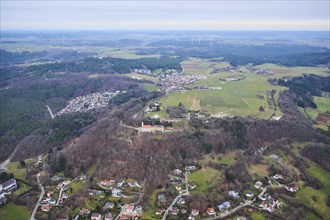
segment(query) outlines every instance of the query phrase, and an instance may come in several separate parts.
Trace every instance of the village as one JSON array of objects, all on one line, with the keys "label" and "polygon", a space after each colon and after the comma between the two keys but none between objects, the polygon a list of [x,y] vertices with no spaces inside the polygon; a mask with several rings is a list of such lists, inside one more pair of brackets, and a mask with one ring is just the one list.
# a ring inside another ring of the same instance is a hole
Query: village
[{"label": "village", "polygon": [[121,93],[126,93],[126,91],[117,91],[113,93],[112,92],[94,93],[82,96],[77,97],[70,101],[68,105],[63,109],[58,112],[55,116],[58,116],[69,113],[80,112],[88,111],[99,108],[107,107],[110,100],[112,98],[116,96]]},{"label": "village", "polygon": [[[46,185],[42,185],[40,180],[49,175],[44,170],[44,165],[46,161],[45,155],[39,155],[35,160],[35,165],[40,168],[38,174],[36,175],[41,193],[38,201],[32,214],[31,219],[44,219],[51,213],[55,213],[59,214],[57,210],[62,207],[71,206],[70,198],[82,196],[84,190],[88,193],[81,198],[88,198],[84,204],[75,208],[71,219],[114,220],[143,219],[145,210],[154,210],[151,216],[156,219],[182,219],[182,218],[191,220],[204,219],[211,220],[224,218],[232,215],[240,209],[247,207],[249,211],[258,210],[271,213],[281,209],[283,202],[273,198],[269,192],[270,189],[279,189],[283,188],[288,194],[293,195],[300,189],[294,182],[288,184],[285,176],[278,173],[266,179],[255,179],[250,188],[242,190],[232,189],[224,192],[227,199],[220,201],[216,204],[204,210],[199,209],[187,204],[192,202],[191,195],[198,191],[200,186],[197,182],[190,180],[190,176],[202,169],[199,164],[194,164],[186,166],[182,169],[178,168],[172,170],[167,181],[171,182],[170,190],[161,190],[156,195],[156,202],[154,207],[146,207],[141,203],[141,199],[144,195],[144,187],[145,183],[138,180],[124,178],[104,179],[95,179],[91,181],[89,174],[84,174],[72,179],[64,177],[61,175],[55,175],[50,178],[50,182]],[[15,177],[1,184],[1,201],[6,202],[6,197],[19,188],[16,182]],[[271,153],[267,158],[274,161],[279,164],[283,163],[280,156]],[[260,147],[256,153],[263,154],[267,147]],[[247,219],[244,215],[236,219]],[[83,188],[89,186],[87,189]]]},{"label": "village", "polygon": [[136,73],[144,75],[156,77],[157,78],[161,81],[157,84],[161,87],[161,91],[165,91],[167,93],[173,91],[178,91],[187,90],[186,86],[191,84],[199,80],[207,79],[207,75],[184,75],[181,71],[180,74],[177,70],[171,69],[164,71],[159,72],[146,69],[134,69],[133,72]]}]

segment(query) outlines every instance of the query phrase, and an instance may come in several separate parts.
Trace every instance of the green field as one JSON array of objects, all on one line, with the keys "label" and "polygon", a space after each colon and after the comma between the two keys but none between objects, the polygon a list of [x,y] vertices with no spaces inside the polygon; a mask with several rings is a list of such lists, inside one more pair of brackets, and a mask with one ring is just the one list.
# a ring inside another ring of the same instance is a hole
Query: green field
[{"label": "green field", "polygon": [[[256,116],[262,118],[269,118],[273,112],[273,110],[267,107],[267,103],[266,99],[261,99],[257,97],[257,95],[266,97],[267,90],[276,89],[277,93],[285,88],[281,87],[276,87],[267,83],[268,77],[263,76],[259,76],[255,74],[246,74],[246,79],[240,81],[228,82],[221,84],[219,79],[225,77],[232,75],[231,73],[219,73],[210,75],[208,79],[197,81],[194,85],[214,87],[222,87],[222,90],[192,90],[173,92],[170,93],[159,101],[165,106],[175,106],[182,102],[188,110],[194,104],[194,100],[198,99],[201,110],[213,114],[223,113],[231,115],[241,115],[245,116],[250,115]],[[264,112],[259,111],[260,106],[265,108]],[[277,115],[281,115],[281,111],[277,111]]]},{"label": "green field", "polygon": [[[221,72],[218,71],[219,68],[227,67],[229,64],[225,62],[218,62],[195,58],[190,58],[180,63],[184,68],[184,74],[190,75],[195,74],[207,75],[207,79],[198,81],[188,87],[192,89],[195,86],[222,87],[222,90],[192,90],[171,92],[160,100],[163,106],[177,106],[180,102],[185,105],[186,109],[199,110],[212,114],[221,114],[247,116],[249,115],[261,118],[269,118],[273,113],[273,109],[268,106],[267,101],[267,90],[276,89],[275,97],[276,105],[279,97],[279,92],[285,89],[285,87],[275,86],[268,83],[267,80],[271,78],[281,78],[285,76],[296,76],[305,73],[314,73],[320,75],[327,75],[325,68],[317,67],[285,67],[272,64],[265,64],[257,66],[255,68],[272,69],[276,75],[260,75],[253,73],[243,73]],[[234,75],[245,75],[245,79],[238,81],[221,82],[219,79]],[[324,111],[325,109],[329,109],[329,103],[324,103],[328,100],[326,97],[322,98],[317,97],[316,100],[320,106],[320,111]],[[276,116],[281,116],[283,113],[277,108]],[[265,111],[259,111],[260,106],[264,107]],[[314,111],[310,114],[318,115]],[[217,73],[210,74],[213,70]],[[239,69],[244,69],[244,66]]]},{"label": "green field", "polygon": [[[322,215],[324,219],[327,219],[330,215],[330,210],[326,203],[328,195],[330,195],[330,173],[319,166],[312,162],[311,161],[309,170],[308,171],[311,175],[321,181],[321,182],[324,186],[321,190],[317,190],[310,187],[305,187],[301,185],[299,190],[296,196],[300,199],[307,205],[315,209]],[[316,201],[315,202],[312,198],[313,195],[316,199]]]},{"label": "green field", "polygon": [[147,209],[143,211],[142,219],[150,220],[151,219],[160,219],[160,217],[156,215],[155,216],[156,209],[154,203],[155,205],[157,194],[161,192],[161,190],[155,190],[151,195],[148,200],[147,203]]},{"label": "green field", "polygon": [[184,69],[184,71],[183,73],[187,75],[199,74],[200,75],[210,74],[214,69],[229,67],[231,65],[227,62],[219,62],[211,61],[207,59],[191,58],[188,59],[180,63]]},{"label": "green field", "polygon": [[14,203],[11,202],[7,204],[4,207],[0,208],[0,219],[7,220],[26,220],[30,219],[30,213],[25,206],[19,206],[14,204]]},{"label": "green field", "polygon": [[219,180],[221,176],[221,172],[220,171],[213,168],[207,167],[205,167],[192,173],[188,175],[188,180],[192,182],[195,182],[197,185],[196,191],[203,192],[207,192],[207,189],[213,185],[216,184],[217,180]]}]

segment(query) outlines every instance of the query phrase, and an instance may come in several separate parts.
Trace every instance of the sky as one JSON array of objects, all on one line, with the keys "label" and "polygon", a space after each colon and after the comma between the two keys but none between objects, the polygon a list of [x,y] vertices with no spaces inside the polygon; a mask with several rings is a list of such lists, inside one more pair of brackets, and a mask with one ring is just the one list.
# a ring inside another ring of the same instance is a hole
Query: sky
[{"label": "sky", "polygon": [[276,0],[278,1],[265,0],[251,1],[247,0],[239,1],[235,0],[229,1],[191,1],[187,0],[175,1],[154,0],[144,1],[115,1],[111,0],[107,1],[40,1],[31,1],[25,0],[21,1],[1,0],[1,20],[0,22],[2,30],[26,29],[37,30],[70,30],[276,30],[295,31],[299,30],[314,31],[329,31],[330,28],[329,13],[330,4],[328,0],[316,0],[312,1],[304,0]]}]

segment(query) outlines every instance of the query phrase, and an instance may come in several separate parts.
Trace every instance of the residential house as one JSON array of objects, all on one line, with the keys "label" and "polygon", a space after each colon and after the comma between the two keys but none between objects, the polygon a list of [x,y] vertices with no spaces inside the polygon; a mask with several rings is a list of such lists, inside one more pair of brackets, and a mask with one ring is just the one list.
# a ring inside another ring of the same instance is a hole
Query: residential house
[{"label": "residential house", "polygon": [[255,188],[260,189],[262,186],[263,185],[262,182],[258,181],[257,181],[254,186]]},{"label": "residential house", "polygon": [[55,198],[51,198],[49,201],[49,204],[52,205],[56,205],[57,200]]},{"label": "residential house", "polygon": [[177,200],[177,204],[180,205],[184,205],[185,203],[185,199],[182,197],[181,197]]},{"label": "residential house", "polygon": [[104,217],[104,220],[112,220],[113,218],[112,219],[112,214],[110,213],[106,213]]},{"label": "residential house", "polygon": [[101,181],[100,184],[101,185],[106,187],[110,187],[111,185],[110,181],[105,179]]},{"label": "residential house", "polygon": [[117,187],[118,188],[120,188],[124,186],[125,182],[126,181],[122,180],[118,182]]},{"label": "residential house", "polygon": [[158,194],[157,198],[159,202],[161,202],[162,203],[166,201],[165,195],[163,194]]},{"label": "residential house", "polygon": [[120,189],[115,188],[113,189],[112,189],[111,193],[112,191],[112,196],[115,197],[122,197],[122,194]]},{"label": "residential house", "polygon": [[79,215],[86,215],[90,213],[90,210],[83,208],[79,211]]},{"label": "residential house", "polygon": [[101,214],[97,213],[92,213],[91,218],[91,220],[102,220]]},{"label": "residential house", "polygon": [[294,193],[298,191],[299,189],[300,188],[296,185],[292,186],[291,186],[287,189],[289,189],[289,191]]},{"label": "residential house", "polygon": [[134,211],[134,213],[137,213],[142,212],[142,206],[140,205],[136,205]]},{"label": "residential house", "polygon": [[45,212],[49,212],[51,210],[52,206],[48,205],[42,205],[41,208],[41,210]]},{"label": "residential house", "polygon": [[231,205],[229,201],[227,201],[223,203],[219,205],[218,204],[218,209],[223,212],[229,210],[231,207]]},{"label": "residential house", "polygon": [[191,214],[192,216],[196,216],[199,215],[199,210],[197,209],[192,209]]},{"label": "residential house", "polygon": [[125,210],[126,213],[131,214],[132,214],[134,210],[134,206],[132,205],[126,205]]},{"label": "residential house", "polygon": [[239,193],[237,191],[231,190],[233,191],[229,191],[228,194],[229,196],[236,199],[236,198],[240,198]]},{"label": "residential house", "polygon": [[183,190],[181,189],[183,188],[179,185],[175,186],[175,188],[179,191]]},{"label": "residential house", "polygon": [[176,175],[181,175],[182,171],[180,169],[176,169],[172,172]]},{"label": "residential house", "polygon": [[253,198],[254,196],[253,192],[247,192],[246,195],[247,198]]},{"label": "residential house", "polygon": [[215,215],[216,213],[214,209],[215,208],[208,208],[207,211],[208,215]]},{"label": "residential house", "polygon": [[272,177],[276,180],[285,178],[282,176],[284,175],[279,174],[276,174]]},{"label": "residential house", "polygon": [[103,205],[103,210],[113,209],[114,207],[114,203],[106,202],[104,206]]},{"label": "residential house", "polygon": [[178,216],[179,211],[180,210],[176,207],[173,207],[171,211],[171,214],[176,216],[177,214]]},{"label": "residential house", "polygon": [[11,178],[0,185],[0,191],[9,192],[14,190],[17,189],[17,183],[15,179],[13,178]]},{"label": "residential house", "polygon": [[185,169],[187,171],[193,171],[197,169],[197,167],[193,165],[194,166],[186,166]]},{"label": "residential house", "polygon": [[164,210],[160,209],[157,209],[155,213],[157,215],[161,215],[162,214]]},{"label": "residential house", "polygon": [[67,199],[68,198],[68,194],[67,193],[63,193],[62,196],[63,199]]},{"label": "residential house", "polygon": [[196,188],[196,187],[195,183],[191,182],[188,183],[189,189],[191,189],[192,190]]}]

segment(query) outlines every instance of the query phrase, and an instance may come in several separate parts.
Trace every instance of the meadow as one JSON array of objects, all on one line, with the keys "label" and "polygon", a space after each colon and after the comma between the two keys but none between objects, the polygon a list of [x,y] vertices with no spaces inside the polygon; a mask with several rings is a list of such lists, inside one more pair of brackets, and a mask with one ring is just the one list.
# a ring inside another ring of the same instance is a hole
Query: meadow
[{"label": "meadow", "polygon": [[28,220],[30,217],[30,213],[25,206],[22,206],[16,205],[12,202],[10,202],[0,209],[0,219],[6,220],[4,219],[13,220]]},{"label": "meadow", "polygon": [[[230,66],[227,62],[216,61],[194,58],[190,58],[180,63],[184,68],[184,74],[191,75],[195,74],[206,75],[208,78],[204,80],[200,80],[188,86],[191,90],[171,92],[159,101],[165,106],[175,106],[181,103],[189,110],[200,110],[215,115],[220,113],[226,115],[253,116],[266,119],[273,114],[274,110],[267,105],[267,91],[276,89],[275,98],[276,105],[278,101],[279,92],[286,88],[272,85],[266,81],[271,78],[281,78],[285,76],[297,76],[303,73],[314,73],[320,75],[326,75],[325,69],[320,67],[293,67],[289,68],[272,64],[264,64],[255,67],[259,69],[270,69],[274,71],[275,75],[259,75],[255,73],[245,73],[219,72],[219,69]],[[229,76],[237,75],[238,74],[243,75],[247,78],[239,81],[228,81],[222,82],[219,80]],[[223,87],[222,89],[212,90],[193,90],[193,86]],[[280,116],[283,114],[278,107],[275,116]],[[259,110],[260,106],[264,107],[264,111]],[[242,67],[239,69],[246,69],[246,67]],[[329,105],[324,107],[329,109]]]}]

